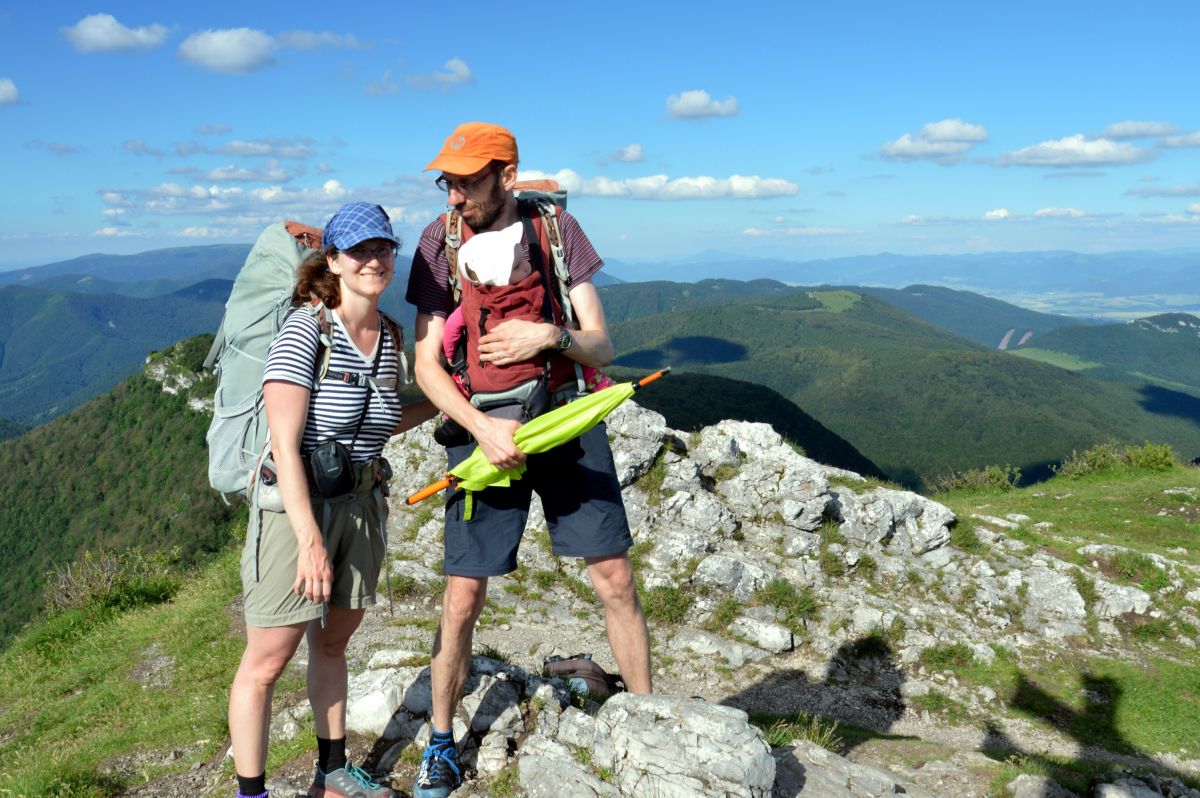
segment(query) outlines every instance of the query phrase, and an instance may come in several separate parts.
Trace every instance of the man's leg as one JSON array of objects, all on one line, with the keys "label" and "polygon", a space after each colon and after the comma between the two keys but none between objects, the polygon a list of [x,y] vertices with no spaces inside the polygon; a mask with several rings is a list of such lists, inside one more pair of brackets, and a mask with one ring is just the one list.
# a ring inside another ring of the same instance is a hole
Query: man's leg
[{"label": "man's leg", "polygon": [[459,701],[469,671],[474,627],[483,607],[486,596],[487,578],[448,575],[443,600],[443,614],[434,641],[431,663],[432,719],[435,731],[452,731],[453,715]]},{"label": "man's leg", "polygon": [[585,558],[592,584],[604,607],[606,628],[611,648],[627,688],[632,693],[650,693],[652,689],[647,625],[637,594],[632,565],[626,552],[615,555]]}]

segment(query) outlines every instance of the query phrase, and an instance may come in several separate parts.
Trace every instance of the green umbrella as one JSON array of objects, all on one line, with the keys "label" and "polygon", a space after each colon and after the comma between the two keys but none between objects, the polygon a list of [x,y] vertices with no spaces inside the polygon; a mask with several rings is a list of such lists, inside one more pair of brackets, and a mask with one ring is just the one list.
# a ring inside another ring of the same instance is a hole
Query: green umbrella
[{"label": "green umbrella", "polygon": [[[670,368],[664,368],[640,380],[611,386],[595,393],[584,396],[544,414],[521,426],[515,433],[513,439],[518,449],[528,455],[547,451],[580,436],[592,428],[639,389],[670,372]],[[472,492],[495,486],[508,487],[512,480],[521,478],[525,470],[524,464],[512,469],[500,469],[490,463],[478,446],[474,452],[447,473],[445,477],[408,497],[407,504],[412,505],[446,488],[459,488]],[[470,518],[470,502],[465,517]]]}]

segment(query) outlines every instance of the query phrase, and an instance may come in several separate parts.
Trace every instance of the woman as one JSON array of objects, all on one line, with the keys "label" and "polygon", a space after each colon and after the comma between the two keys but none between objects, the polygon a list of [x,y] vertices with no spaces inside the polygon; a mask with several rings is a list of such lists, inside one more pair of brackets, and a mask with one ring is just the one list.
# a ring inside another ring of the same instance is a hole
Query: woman
[{"label": "woman", "polygon": [[[257,511],[241,560],[248,642],[230,693],[229,722],[240,798],[266,798],[265,766],[273,687],[305,635],[308,642],[307,688],[318,740],[317,771],[308,795],[318,798],[389,798],[394,794],[345,759],[345,722],[347,687],[346,645],[362,619],[366,606],[373,605],[379,572],[385,563],[388,465],[381,455],[386,440],[431,418],[435,408],[426,400],[401,408],[397,394],[400,346],[378,309],[379,298],[393,278],[397,241],[386,213],[377,204],[353,203],[343,206],[325,225],[324,252],[310,256],[300,268],[292,302],[298,306],[321,301],[332,329],[329,371],[339,379],[326,379],[312,391],[321,330],[313,313],[292,311],[270,347],[263,379],[263,395],[270,434],[270,449],[284,512]],[[314,471],[313,451],[331,452],[334,439],[347,449],[352,463],[350,484],[334,487]],[[360,374],[371,379],[345,379]]]}]

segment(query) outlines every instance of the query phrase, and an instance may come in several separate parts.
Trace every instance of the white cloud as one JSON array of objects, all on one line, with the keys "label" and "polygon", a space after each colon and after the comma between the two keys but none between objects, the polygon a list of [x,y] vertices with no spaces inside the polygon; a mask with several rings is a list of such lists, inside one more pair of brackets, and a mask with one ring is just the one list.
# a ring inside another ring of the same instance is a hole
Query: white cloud
[{"label": "white cloud", "polygon": [[125,27],[109,14],[102,13],[87,16],[71,27],[61,29],[78,51],[85,53],[123,52],[156,47],[164,42],[168,34],[168,28],[158,23],[138,28]]},{"label": "white cloud", "polygon": [[233,130],[229,125],[221,123],[213,124],[202,124],[195,128],[195,133],[203,135],[221,135],[229,133]]},{"label": "white cloud", "polygon": [[19,98],[19,93],[15,84],[10,78],[0,77],[0,105],[13,104],[17,103]]},{"label": "white cloud", "polygon": [[1168,135],[1176,132],[1177,128],[1169,123],[1153,121],[1124,121],[1107,126],[1100,134],[1100,138],[1115,139],[1148,138]]},{"label": "white cloud", "polygon": [[634,143],[616,150],[611,157],[614,161],[629,163],[634,163],[644,161],[644,155],[643,148],[641,144]]},{"label": "white cloud", "polygon": [[1154,188],[1136,188],[1127,190],[1126,194],[1130,195],[1148,197],[1185,197],[1200,196],[1200,183],[1195,183],[1191,184],[1184,184],[1170,187]]},{"label": "white cloud", "polygon": [[845,228],[808,226],[804,227],[788,227],[765,229],[753,227],[747,228],[743,231],[743,235],[749,237],[790,237],[836,235],[844,235],[849,234],[853,231]]},{"label": "white cloud", "polygon": [[123,216],[127,213],[127,209],[118,207],[114,208],[106,208],[101,211],[101,215],[111,218],[117,218]]},{"label": "white cloud", "polygon": [[565,169],[553,174],[532,170],[521,170],[520,179],[553,179],[574,195],[617,197],[650,200],[725,199],[762,198],[792,196],[798,193],[800,187],[784,179],[735,175],[725,178],[704,176],[669,178],[666,174],[616,180],[606,177],[584,178],[572,170]]},{"label": "white cloud", "polygon": [[946,142],[981,142],[987,140],[987,132],[985,126],[968,123],[960,118],[949,118],[937,122],[927,123],[923,125],[918,135],[927,141]]},{"label": "white cloud", "polygon": [[896,140],[880,146],[880,155],[886,159],[903,161],[930,160],[946,165],[956,163],[977,144],[987,140],[987,132],[985,126],[968,123],[960,118],[949,118],[934,122],[927,123],[915,134],[906,133]]},{"label": "white cloud", "polygon": [[304,159],[312,156],[313,152],[304,139],[300,140],[267,138],[255,140],[233,140],[209,151],[216,154],[241,157],[265,157],[295,159]]},{"label": "white cloud", "polygon": [[983,219],[989,221],[1005,220],[1009,218],[1011,214],[1006,208],[999,208],[988,211],[983,215]]},{"label": "white cloud", "polygon": [[1191,133],[1163,138],[1159,143],[1163,146],[1171,148],[1200,147],[1200,131],[1196,131]]},{"label": "white cloud", "polygon": [[315,169],[318,173],[323,174],[328,174],[332,173],[337,170],[326,162],[321,162],[315,165]]},{"label": "white cloud", "polygon": [[706,90],[686,90],[678,94],[670,95],[665,103],[670,116],[681,119],[690,119],[714,117],[729,117],[738,114],[738,101],[736,97],[731,96],[719,101],[713,99]]},{"label": "white cloud", "polygon": [[94,230],[91,236],[98,237],[114,238],[135,237],[144,237],[146,233],[119,227],[110,226]]},{"label": "white cloud", "polygon": [[353,34],[345,34],[341,35],[328,32],[316,32],[295,30],[281,33],[275,38],[280,46],[304,50],[311,50],[326,47],[349,49],[360,49],[364,47]]},{"label": "white cloud", "polygon": [[289,182],[293,179],[294,175],[279,167],[277,163],[269,160],[263,169],[249,169],[233,165],[218,167],[210,170],[203,175],[202,179],[213,182],[254,182],[277,183]]},{"label": "white cloud", "polygon": [[180,46],[178,52],[182,58],[205,69],[232,74],[244,74],[274,63],[275,40],[263,32],[246,28],[208,30],[189,36]]},{"label": "white cloud", "polygon": [[1200,203],[1191,203],[1186,207],[1188,213],[1195,214],[1200,214]]},{"label": "white cloud", "polygon": [[140,156],[146,156],[161,157],[167,154],[162,150],[151,146],[139,139],[122,141],[122,147],[124,151]]},{"label": "white cloud", "polygon": [[369,96],[380,96],[398,93],[402,87],[392,79],[391,70],[385,70],[382,76],[377,80],[364,86],[362,91]]},{"label": "white cloud", "polygon": [[436,70],[426,75],[416,75],[408,77],[407,81],[416,88],[429,89],[451,90],[460,86],[472,83],[474,79],[471,71],[466,62],[459,58],[453,58],[445,63],[441,71]]},{"label": "white cloud", "polygon": [[1047,141],[1006,154],[1000,159],[1000,163],[1026,166],[1061,167],[1113,165],[1137,163],[1153,157],[1153,151],[1139,148],[1126,142],[1119,142],[1104,138],[1088,139],[1082,133],[1056,140]]},{"label": "white cloud", "polygon": [[228,237],[236,233],[231,229],[224,229],[194,226],[188,226],[179,231],[178,236],[186,238],[199,238]]},{"label": "white cloud", "polygon": [[1034,212],[1033,216],[1036,218],[1081,218],[1087,215],[1084,211],[1074,208],[1067,208],[1049,207],[1040,209]]}]

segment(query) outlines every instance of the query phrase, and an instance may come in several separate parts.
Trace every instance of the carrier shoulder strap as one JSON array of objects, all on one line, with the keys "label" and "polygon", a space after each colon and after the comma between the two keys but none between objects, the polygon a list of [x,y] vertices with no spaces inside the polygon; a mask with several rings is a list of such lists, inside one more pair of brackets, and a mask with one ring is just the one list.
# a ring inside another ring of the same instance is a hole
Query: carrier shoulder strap
[{"label": "carrier shoulder strap", "polygon": [[453,301],[456,306],[461,302],[461,286],[458,273],[458,251],[463,242],[462,235],[462,219],[461,214],[455,207],[445,213],[445,239],[444,250],[447,258],[449,270],[448,278],[453,294]]}]

